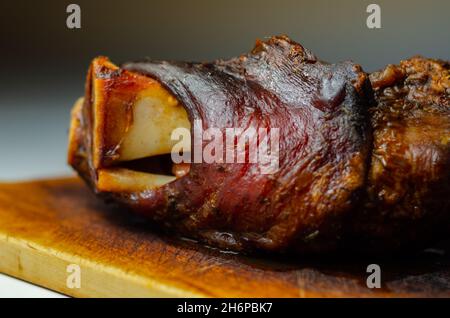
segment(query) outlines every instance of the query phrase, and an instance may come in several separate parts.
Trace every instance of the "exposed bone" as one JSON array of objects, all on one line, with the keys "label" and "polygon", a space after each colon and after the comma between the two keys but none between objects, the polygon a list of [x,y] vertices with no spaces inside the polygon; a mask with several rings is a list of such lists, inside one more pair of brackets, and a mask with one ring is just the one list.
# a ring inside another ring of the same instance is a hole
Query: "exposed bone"
[{"label": "exposed bone", "polygon": [[[91,67],[91,76],[93,119],[94,124],[93,133],[94,167],[103,168],[117,162],[137,159],[164,154],[170,154],[173,146],[179,141],[171,141],[171,132],[177,128],[183,128],[190,129],[190,123],[185,109],[159,82],[151,78],[120,70],[117,66],[101,57],[94,60]],[[183,149],[190,149],[190,140],[183,139]]]},{"label": "exposed bone", "polygon": [[97,188],[99,191],[110,192],[136,192],[154,189],[177,179],[173,176],[159,175],[135,171],[123,168],[111,168],[109,169],[100,169],[98,172]]},{"label": "exposed bone", "polygon": [[[171,141],[171,135],[172,131],[177,128],[185,128],[190,129],[190,123],[186,111],[166,90],[160,86],[150,88],[141,92],[133,106],[133,120],[126,134],[120,147],[120,160],[124,161],[143,158],[163,154],[170,154],[173,146],[177,141]],[[190,139],[183,139],[183,146],[186,150],[190,148]]]},{"label": "exposed bone", "polygon": [[[92,147],[92,161],[97,177],[95,181],[97,190],[101,192],[136,192],[153,189],[173,181],[178,177],[170,175],[162,175],[132,170],[121,166],[123,162],[170,153],[174,144],[179,144],[178,140],[171,141],[172,131],[177,128],[183,128],[190,129],[190,123],[184,107],[158,82],[151,78],[121,70],[106,58],[100,56],[92,62],[88,76],[88,85],[85,99],[81,98],[77,100],[72,111],[71,128],[69,134],[69,163],[73,165],[89,154],[86,150]],[[183,139],[183,149],[190,149],[190,140]],[[92,145],[86,142],[86,133],[91,135]],[[88,114],[92,115],[92,127],[88,125],[89,118]],[[189,167],[182,170],[187,173]]]}]

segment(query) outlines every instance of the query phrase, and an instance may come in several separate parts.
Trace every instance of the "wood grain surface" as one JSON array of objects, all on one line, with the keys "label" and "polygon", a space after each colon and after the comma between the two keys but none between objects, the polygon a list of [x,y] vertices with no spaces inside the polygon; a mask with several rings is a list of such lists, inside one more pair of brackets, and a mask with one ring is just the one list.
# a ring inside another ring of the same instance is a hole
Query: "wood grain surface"
[{"label": "wood grain surface", "polygon": [[[75,178],[8,184],[0,184],[0,272],[73,296],[84,297],[320,297],[450,297],[450,257],[445,243],[412,256],[391,257],[387,259],[369,258],[356,255],[335,255],[320,259],[293,255],[280,257],[268,256],[251,257],[222,252],[187,240],[181,240],[159,232],[148,222],[125,211],[106,205],[93,196],[81,181]],[[382,271],[382,289],[370,289],[366,287],[367,265],[373,263],[380,264]],[[66,283],[68,275],[67,268],[70,264],[79,265],[81,270],[81,288],[68,288]]]}]

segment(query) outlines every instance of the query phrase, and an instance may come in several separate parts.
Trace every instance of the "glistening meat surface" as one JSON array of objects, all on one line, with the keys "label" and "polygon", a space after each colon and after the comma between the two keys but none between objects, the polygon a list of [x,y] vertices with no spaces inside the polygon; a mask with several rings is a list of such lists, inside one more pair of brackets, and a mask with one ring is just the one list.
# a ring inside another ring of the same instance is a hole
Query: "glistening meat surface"
[{"label": "glistening meat surface", "polygon": [[[262,250],[275,251],[322,252],[344,246],[359,245],[354,239],[360,237],[384,244],[387,236],[377,235],[385,225],[390,228],[390,219],[377,217],[386,210],[375,200],[377,187],[384,187],[383,178],[376,179],[372,163],[381,145],[378,132],[372,133],[372,127],[379,130],[374,113],[386,112],[382,106],[376,105],[368,76],[359,66],[350,62],[328,64],[320,61],[309,51],[286,37],[274,37],[265,42],[258,42],[250,53],[227,61],[220,60],[210,63],[190,63],[159,61],[128,62],[119,69],[105,58],[94,59],[88,74],[85,97],[73,110],[69,151],[69,162],[91,186],[94,190],[176,232],[218,247],[241,251]],[[274,174],[264,174],[262,163],[192,163],[188,166],[167,167],[162,155],[170,154],[171,144],[162,137],[178,126],[193,129],[193,124],[199,119],[204,129],[249,128],[279,129],[279,168]],[[448,163],[448,146],[444,143],[442,156]],[[446,125],[438,129],[448,133]],[[410,143],[402,138],[399,143]],[[166,171],[175,171],[169,177]],[[424,175],[431,171],[424,168]]]},{"label": "glistening meat surface", "polygon": [[390,248],[395,249],[405,245],[414,246],[427,244],[430,239],[447,235],[450,223],[450,66],[447,62],[418,57],[402,61],[399,65],[388,65],[385,69],[370,75],[371,82],[374,89],[377,106],[370,109],[374,138],[374,143],[367,187],[367,196],[351,225],[358,239],[366,238],[367,247],[382,249]]}]

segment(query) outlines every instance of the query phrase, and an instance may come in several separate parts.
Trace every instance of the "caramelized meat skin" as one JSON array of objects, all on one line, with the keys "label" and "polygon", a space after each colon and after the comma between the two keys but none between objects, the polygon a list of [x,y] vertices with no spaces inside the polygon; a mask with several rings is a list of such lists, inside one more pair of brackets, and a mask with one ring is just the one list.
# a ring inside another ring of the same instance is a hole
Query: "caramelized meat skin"
[{"label": "caramelized meat skin", "polygon": [[[109,193],[110,198],[153,220],[186,236],[194,238],[215,246],[239,251],[260,250],[276,251],[285,250],[308,251],[333,247],[336,242],[325,238],[337,236],[341,228],[341,219],[351,212],[363,192],[370,159],[371,135],[368,110],[373,98],[368,77],[359,66],[349,62],[330,64],[321,62],[310,52],[286,37],[274,37],[265,42],[259,41],[250,53],[227,61],[220,60],[210,63],[180,63],[149,61],[128,63],[122,66],[121,74],[143,75],[162,84],[185,106],[191,124],[200,119],[204,129],[215,127],[224,132],[226,128],[279,128],[279,168],[275,174],[262,174],[262,163],[192,163],[187,173],[174,181],[152,190]],[[96,167],[90,162],[92,147],[86,144],[92,133],[87,123],[77,136],[87,153],[76,156],[72,164],[96,190]],[[92,121],[92,91],[88,83],[83,113],[85,123]],[[102,67],[97,70],[101,77]],[[109,162],[100,160],[105,166]]]},{"label": "caramelized meat skin", "polygon": [[[407,247],[418,247],[448,232],[450,221],[450,68],[448,63],[417,57],[387,67],[368,76],[359,66],[349,62],[329,64],[320,61],[309,51],[286,37],[274,37],[265,42],[258,41],[252,52],[230,60],[201,63],[150,61],[126,63],[120,69],[103,57],[95,59],[89,71],[84,102],[80,101],[74,106],[70,135],[69,162],[96,192],[180,234],[221,248],[247,252],[256,250],[306,253],[348,249],[372,253],[394,251]],[[132,108],[141,90],[165,88],[157,95],[183,107],[191,125],[191,135],[195,121],[201,120],[203,130],[216,127],[225,134],[225,128],[279,128],[279,169],[273,174],[263,174],[264,163],[182,163],[167,167],[154,157],[139,163],[144,166],[152,162],[153,170],[170,171],[173,176],[161,178],[126,169],[137,164],[124,162],[119,159],[125,147],[122,142],[133,120]]]},{"label": "caramelized meat skin", "polygon": [[280,146],[279,171],[273,175],[263,175],[258,164],[192,164],[189,175],[158,190],[150,195],[142,194],[125,198],[125,203],[142,213],[161,220],[185,234],[205,240],[211,244],[233,249],[254,248],[273,250],[284,249],[308,240],[331,218],[338,218],[348,212],[364,182],[370,139],[367,111],[370,90],[366,76],[357,65],[350,63],[330,65],[319,62],[313,55],[298,44],[282,36],[265,42],[259,42],[250,54],[231,60],[203,64],[155,62],[131,63],[124,65],[124,69],[149,76],[164,84],[185,107],[192,122],[201,119],[204,128],[215,127],[222,129],[229,127],[280,128]]},{"label": "caramelized meat skin", "polygon": [[364,236],[377,244],[379,248],[395,248],[407,244],[414,246],[413,242],[424,243],[449,229],[450,220],[450,66],[446,62],[419,57],[415,57],[395,65],[389,65],[384,70],[371,74],[370,78],[375,94],[377,105],[370,109],[374,140],[371,165],[368,177],[367,196],[363,212],[358,214],[358,220],[352,224],[357,237]]}]

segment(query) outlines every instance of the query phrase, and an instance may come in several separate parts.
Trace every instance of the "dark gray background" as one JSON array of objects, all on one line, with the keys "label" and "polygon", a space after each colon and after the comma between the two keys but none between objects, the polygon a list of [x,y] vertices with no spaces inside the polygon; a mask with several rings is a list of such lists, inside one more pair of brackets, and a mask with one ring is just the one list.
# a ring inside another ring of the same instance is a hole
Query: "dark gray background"
[{"label": "dark gray background", "polygon": [[[416,54],[445,59],[450,58],[450,1],[439,0],[419,1],[404,0],[386,1],[343,0],[287,1],[238,0],[146,1],[30,1],[1,2],[0,7],[0,53],[1,57],[0,92],[0,180],[46,176],[71,173],[65,163],[67,131],[70,107],[75,99],[83,93],[83,82],[89,62],[96,55],[107,55],[116,63],[147,56],[158,59],[203,60],[230,57],[249,50],[256,39],[278,34],[286,34],[314,52],[320,58],[332,62],[349,59],[360,63],[368,72]],[[70,3],[80,4],[82,12],[82,27],[79,31],[66,29],[66,6]],[[378,3],[382,10],[382,29],[372,31],[366,27],[366,8],[369,3]]]}]

